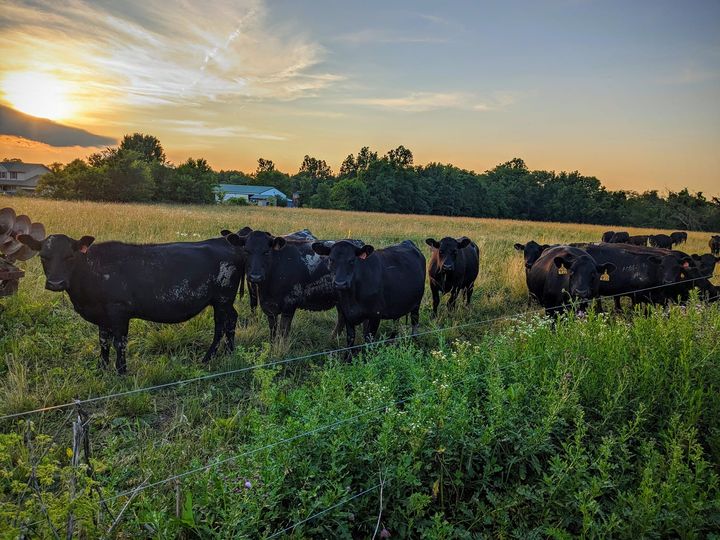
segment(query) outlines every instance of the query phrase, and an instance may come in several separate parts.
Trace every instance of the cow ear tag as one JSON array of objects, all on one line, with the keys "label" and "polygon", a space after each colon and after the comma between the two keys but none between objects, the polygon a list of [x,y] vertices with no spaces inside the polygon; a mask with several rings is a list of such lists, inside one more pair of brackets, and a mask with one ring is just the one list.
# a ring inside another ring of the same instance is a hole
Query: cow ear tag
[{"label": "cow ear tag", "polygon": [[563,264],[558,269],[558,275],[564,275],[568,274],[568,271]]},{"label": "cow ear tag", "polygon": [[610,281],[610,277],[609,274],[607,270],[605,270],[603,274],[600,277],[600,281],[604,281],[606,282]]},{"label": "cow ear tag", "polygon": [[685,274],[681,272],[680,275],[680,279],[685,279]]}]

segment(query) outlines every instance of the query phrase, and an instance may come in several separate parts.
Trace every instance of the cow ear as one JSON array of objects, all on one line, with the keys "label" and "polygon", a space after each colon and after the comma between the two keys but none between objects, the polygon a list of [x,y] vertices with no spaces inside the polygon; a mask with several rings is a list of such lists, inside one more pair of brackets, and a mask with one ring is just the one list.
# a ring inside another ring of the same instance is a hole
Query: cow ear
[{"label": "cow ear", "polygon": [[324,242],[315,242],[312,244],[312,248],[315,253],[322,256],[329,256],[331,248]]},{"label": "cow ear", "polygon": [[22,234],[17,236],[17,240],[23,244],[29,247],[34,251],[40,251],[42,243],[36,239],[29,235]]},{"label": "cow ear", "polygon": [[516,243],[514,245],[514,249],[518,251],[524,251],[525,247],[525,245],[524,244]]},{"label": "cow ear", "polygon": [[275,250],[281,250],[285,245],[286,244],[286,240],[282,237],[274,237],[271,241],[271,247]]},{"label": "cow ear", "polygon": [[546,244],[542,244],[544,245],[541,245],[541,250],[544,251],[550,248],[550,245]]},{"label": "cow ear", "polygon": [[570,266],[570,261],[565,257],[558,256],[553,259],[554,264],[557,268],[566,267]]},{"label": "cow ear", "polygon": [[602,274],[602,273],[606,273],[610,274],[614,272],[616,269],[616,265],[612,263],[608,262],[597,266],[597,271]]},{"label": "cow ear", "polygon": [[232,245],[237,247],[241,247],[245,245],[245,238],[241,237],[234,233],[230,233],[230,234],[224,236],[227,242],[228,242]]},{"label": "cow ear", "polygon": [[231,231],[226,229],[222,229],[220,232],[221,236],[226,237],[232,233]]},{"label": "cow ear", "polygon": [[245,226],[236,233],[240,236],[246,236],[252,232],[253,232],[253,229],[251,227]]},{"label": "cow ear", "polygon": [[79,240],[75,241],[73,245],[74,249],[82,253],[86,253],[90,245],[94,242],[95,238],[91,236],[86,235]]},{"label": "cow ear", "polygon": [[694,260],[698,261],[701,260],[701,256],[697,254],[692,254],[691,256]]},{"label": "cow ear", "polygon": [[432,238],[427,238],[425,241],[426,244],[432,248],[437,249],[439,248],[439,242]]},{"label": "cow ear", "polygon": [[682,265],[683,268],[689,268],[692,262],[693,263],[694,263],[693,259],[690,257],[683,257],[680,261]]},{"label": "cow ear", "polygon": [[465,237],[459,242],[459,244],[458,248],[461,249],[462,249],[468,246],[470,243],[471,242],[469,238]]},{"label": "cow ear", "polygon": [[374,247],[371,245],[365,245],[357,250],[356,251],[357,256],[361,259],[365,259],[371,255],[374,251]]}]

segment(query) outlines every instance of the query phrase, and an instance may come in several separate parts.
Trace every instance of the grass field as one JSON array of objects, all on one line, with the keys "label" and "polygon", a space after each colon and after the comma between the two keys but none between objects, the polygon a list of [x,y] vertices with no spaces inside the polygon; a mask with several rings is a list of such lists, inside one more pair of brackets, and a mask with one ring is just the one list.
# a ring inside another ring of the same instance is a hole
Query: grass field
[{"label": "grass field", "polygon": [[[261,537],[308,517],[386,479],[381,523],[399,537],[463,538],[477,532],[493,536],[700,536],[720,525],[718,480],[720,448],[720,354],[714,348],[720,336],[719,308],[694,306],[649,314],[567,320],[553,332],[543,320],[528,313],[505,321],[423,336],[420,340],[370,352],[350,365],[333,358],[318,358],[91,405],[94,460],[100,489],[106,496],[198,466],[373,409],[379,412],[314,436],[249,455],[184,479],[176,501],[174,483],[147,490],[131,502],[115,534],[126,536]],[[0,301],[0,415],[264,362],[344,345],[330,338],[335,313],[297,313],[289,341],[268,346],[265,317],[251,318],[246,298],[237,304],[243,324],[237,331],[238,350],[232,355],[221,355],[205,367],[200,362],[213,332],[208,312],[183,325],[158,325],[137,320],[131,324],[127,377],[98,369],[97,329],[75,314],[67,296],[46,291],[39,259],[28,261],[19,295]],[[246,207],[192,207],[75,203],[19,198],[9,200],[17,211],[45,224],[47,232],[133,242],[193,241],[247,225],[279,235],[308,227],[318,238],[360,238],[379,247],[410,238],[427,254],[424,238],[467,235],[481,247],[481,268],[472,305],[433,321],[428,318],[430,298],[426,293],[421,319],[421,331],[520,313],[527,309],[522,258],[511,246],[532,239],[542,243],[595,241],[610,227],[460,218]],[[30,536],[53,537],[45,513],[63,533],[68,506],[70,426],[61,424],[68,411],[55,411],[24,420],[3,421],[0,443],[0,529],[16,537],[22,523],[35,523]],[[378,489],[305,524],[295,534],[310,537],[371,537],[379,515]],[[93,538],[109,527],[108,515],[98,524],[98,494],[83,477],[73,509],[83,533]],[[709,233],[690,233],[684,252],[706,253]],[[34,462],[42,455],[38,472],[40,497],[23,495]],[[111,505],[116,514],[125,498]]]}]

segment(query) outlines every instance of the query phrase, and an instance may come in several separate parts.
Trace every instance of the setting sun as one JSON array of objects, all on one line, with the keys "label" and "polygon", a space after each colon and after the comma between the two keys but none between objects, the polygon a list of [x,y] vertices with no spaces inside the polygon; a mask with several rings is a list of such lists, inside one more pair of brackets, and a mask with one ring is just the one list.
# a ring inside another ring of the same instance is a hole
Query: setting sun
[{"label": "setting sun", "polygon": [[53,120],[67,119],[72,113],[72,105],[69,98],[69,85],[51,74],[38,72],[11,72],[6,75],[2,81],[0,88],[6,101],[16,109],[30,115]]}]

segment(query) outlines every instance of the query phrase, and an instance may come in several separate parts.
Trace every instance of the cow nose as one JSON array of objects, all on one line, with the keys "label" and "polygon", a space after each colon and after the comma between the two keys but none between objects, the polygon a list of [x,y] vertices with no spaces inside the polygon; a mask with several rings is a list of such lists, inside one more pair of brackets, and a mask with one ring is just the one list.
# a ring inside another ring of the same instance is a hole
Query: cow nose
[{"label": "cow nose", "polygon": [[53,291],[61,291],[65,289],[65,284],[64,280],[54,281],[50,280],[46,280],[45,288],[48,290]]},{"label": "cow nose", "polygon": [[443,266],[443,270],[450,271],[454,270],[453,269],[453,265],[448,264],[444,264]]},{"label": "cow nose", "polygon": [[345,290],[349,288],[350,284],[349,280],[335,280],[334,283],[334,287],[339,290]]},{"label": "cow nose", "polygon": [[577,289],[575,294],[583,298],[587,298],[590,296],[590,292],[589,289]]},{"label": "cow nose", "polygon": [[248,276],[250,281],[253,283],[258,283],[262,282],[263,278],[264,277],[260,274],[258,274],[254,273],[256,274],[251,274]]}]

